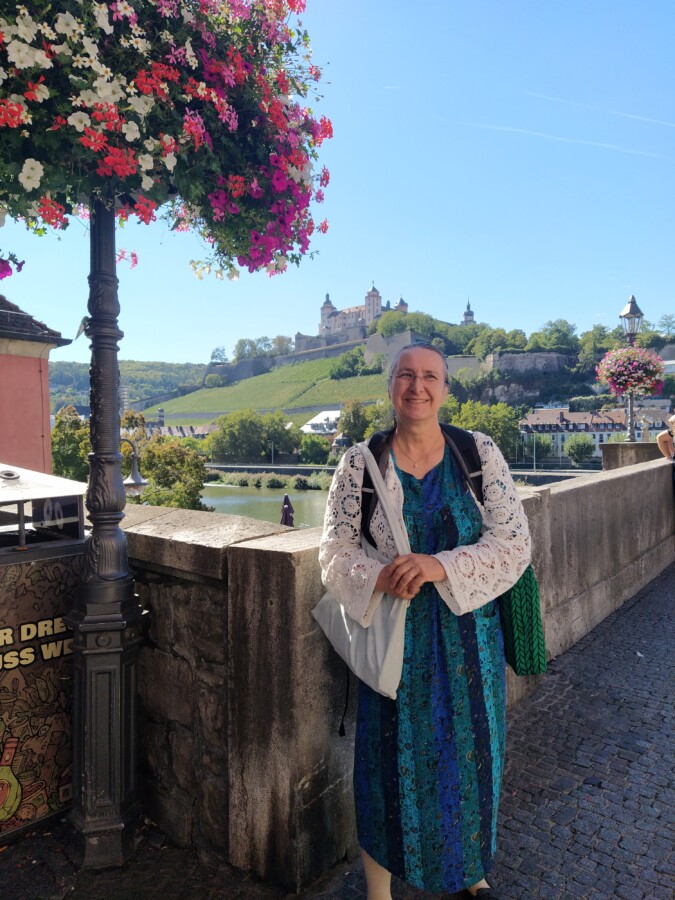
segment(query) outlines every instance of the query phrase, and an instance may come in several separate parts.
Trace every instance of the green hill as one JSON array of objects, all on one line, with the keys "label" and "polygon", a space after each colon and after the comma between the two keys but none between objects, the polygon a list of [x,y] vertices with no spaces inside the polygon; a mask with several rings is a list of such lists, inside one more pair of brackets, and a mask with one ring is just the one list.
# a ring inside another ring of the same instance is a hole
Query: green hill
[{"label": "green hill", "polygon": [[[204,424],[223,414],[237,410],[250,409],[257,411],[284,410],[295,422],[303,422],[312,417],[312,413],[293,414],[293,410],[312,408],[323,409],[339,407],[349,400],[372,401],[387,398],[385,374],[364,376],[335,380],[328,378],[332,360],[321,359],[277,368],[265,374],[243,380],[231,386],[200,390],[160,404],[164,410],[167,424]],[[158,405],[144,411],[145,418],[153,418],[157,411]]]},{"label": "green hill", "polygon": [[[174,390],[183,385],[197,385],[201,383],[206,366],[202,364],[182,364],[121,360],[119,364],[121,386],[128,388],[130,401],[141,400]],[[66,404],[87,404],[89,394],[89,364],[61,361],[51,361],[49,369],[50,377],[50,396],[53,413]]]}]

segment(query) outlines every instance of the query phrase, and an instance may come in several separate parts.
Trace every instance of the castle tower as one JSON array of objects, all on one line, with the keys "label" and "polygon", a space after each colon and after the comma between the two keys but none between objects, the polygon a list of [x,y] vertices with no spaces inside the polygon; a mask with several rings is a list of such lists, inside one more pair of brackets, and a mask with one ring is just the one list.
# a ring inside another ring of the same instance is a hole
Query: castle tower
[{"label": "castle tower", "polygon": [[368,292],[365,297],[365,324],[368,326],[378,318],[379,318],[382,312],[382,301],[380,293],[373,284],[372,288]]},{"label": "castle tower", "polygon": [[402,297],[401,297],[398,302],[394,308],[395,310],[404,313],[408,313],[408,304],[404,301]]},{"label": "castle tower", "polygon": [[325,300],[321,308],[321,319],[319,327],[319,334],[322,335],[326,333],[328,329],[328,323],[331,316],[335,314],[336,310],[334,305],[331,301],[328,293],[327,292]]},{"label": "castle tower", "polygon": [[464,313],[462,325],[471,325],[475,324],[474,314],[471,309],[469,301],[467,301],[466,309]]}]

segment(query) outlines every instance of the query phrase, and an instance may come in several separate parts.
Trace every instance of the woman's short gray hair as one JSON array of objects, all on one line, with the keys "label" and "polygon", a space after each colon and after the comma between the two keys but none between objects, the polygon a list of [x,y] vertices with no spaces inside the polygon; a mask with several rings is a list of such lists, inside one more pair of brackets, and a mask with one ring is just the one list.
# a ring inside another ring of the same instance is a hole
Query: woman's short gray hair
[{"label": "woman's short gray hair", "polygon": [[437,354],[442,361],[444,366],[444,380],[445,384],[449,384],[449,378],[447,358],[442,350],[430,343],[425,342],[409,343],[399,349],[393,359],[389,367],[388,374],[388,384],[390,384],[395,375],[400,358],[403,353],[412,349],[422,349],[429,350]]}]

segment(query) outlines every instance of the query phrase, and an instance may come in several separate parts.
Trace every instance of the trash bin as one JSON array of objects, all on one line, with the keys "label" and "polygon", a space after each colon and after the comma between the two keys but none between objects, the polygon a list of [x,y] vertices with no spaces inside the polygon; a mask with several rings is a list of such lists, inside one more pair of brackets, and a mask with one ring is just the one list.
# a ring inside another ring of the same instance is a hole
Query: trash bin
[{"label": "trash bin", "polygon": [[72,678],[71,635],[63,621],[82,568],[84,541],[83,497],[86,484],[0,463],[0,841],[24,828],[64,810],[71,797],[72,742],[71,727]]}]

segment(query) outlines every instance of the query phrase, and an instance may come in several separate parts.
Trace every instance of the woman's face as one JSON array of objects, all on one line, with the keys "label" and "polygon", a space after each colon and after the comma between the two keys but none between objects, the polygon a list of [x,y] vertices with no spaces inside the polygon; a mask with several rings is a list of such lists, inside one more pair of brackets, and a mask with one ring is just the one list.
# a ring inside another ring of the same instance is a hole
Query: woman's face
[{"label": "woman's face", "polygon": [[426,421],[430,419],[437,420],[438,411],[448,393],[445,368],[439,354],[425,348],[411,348],[401,354],[389,386],[389,392],[398,422],[402,424]]}]

